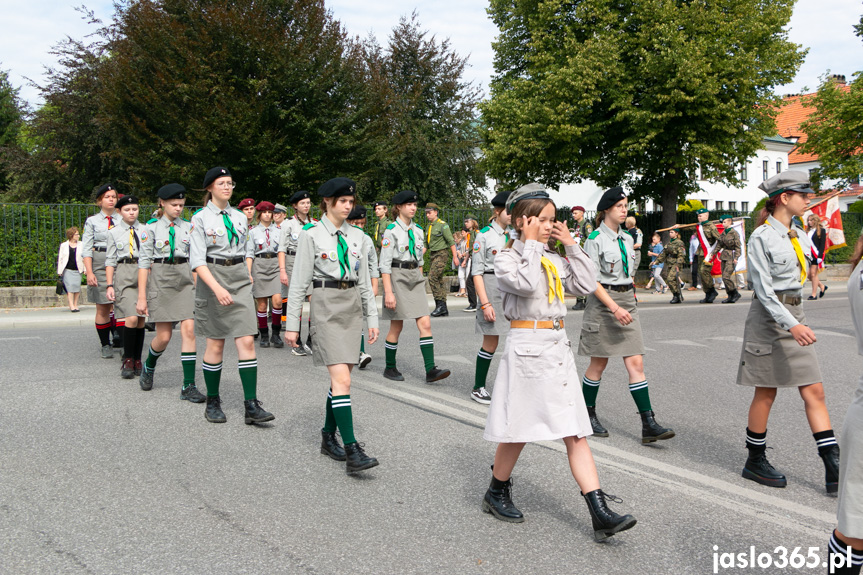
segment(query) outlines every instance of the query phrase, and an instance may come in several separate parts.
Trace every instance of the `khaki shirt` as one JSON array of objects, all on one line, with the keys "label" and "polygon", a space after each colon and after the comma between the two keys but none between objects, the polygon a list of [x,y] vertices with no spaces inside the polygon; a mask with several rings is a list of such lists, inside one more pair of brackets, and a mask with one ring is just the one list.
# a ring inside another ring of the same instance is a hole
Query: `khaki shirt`
[{"label": "khaki shirt", "polygon": [[[172,222],[164,215],[156,221],[145,226],[147,233],[141,235],[141,247],[138,265],[139,269],[150,269],[152,265],[152,260],[172,257],[170,242],[170,230]],[[191,230],[192,226],[190,222],[178,217],[173,222],[175,231],[173,256],[190,258]]]},{"label": "khaki shirt", "polygon": [[[423,230],[412,221],[407,225],[398,217],[395,222],[390,224],[385,231],[383,236],[379,264],[380,274],[391,274],[391,265],[393,261],[404,263],[409,262],[417,262],[421,267],[423,263],[423,251],[424,243]],[[409,240],[408,229],[413,232],[415,248],[413,254],[409,250]]]},{"label": "khaki shirt", "polygon": [[231,242],[224,222],[223,213],[211,200],[206,206],[194,214],[191,221],[192,225],[190,255],[190,264],[193,271],[198,267],[207,265],[206,258],[231,259],[241,257],[245,258],[248,238],[248,220],[243,212],[228,205],[224,212],[230,219],[238,236],[238,241]]},{"label": "khaki shirt", "polygon": [[497,254],[503,250],[508,240],[506,231],[501,228],[496,221],[492,221],[490,225],[481,229],[477,235],[473,248],[471,275],[481,275],[485,273],[494,271],[494,264]]},{"label": "khaki shirt", "polygon": [[387,228],[392,222],[386,215],[382,218],[378,219],[375,223],[373,236],[372,237],[374,245],[378,250],[380,250],[384,232]]},{"label": "khaki shirt", "polygon": [[[279,240],[278,251],[287,253],[288,250],[296,252],[299,238],[305,225],[299,219],[294,216],[282,223],[281,230],[282,234]],[[309,223],[314,223],[318,221],[312,218]]]},{"label": "khaki shirt", "polygon": [[430,224],[425,237],[428,244],[429,251],[434,252],[449,248],[455,244],[452,233],[447,223],[439,218]]},{"label": "khaki shirt", "polygon": [[566,259],[549,249],[547,245],[534,240],[523,241],[515,240],[511,248],[502,250],[495,258],[495,273],[502,298],[503,311],[507,320],[551,320],[564,318],[567,314],[567,304],[557,297],[549,304],[547,276],[541,265],[541,258],[545,257],[551,261],[556,268],[565,292],[572,295],[586,295],[596,290],[596,278],[593,266],[586,252],[576,245],[566,247]]},{"label": "khaki shirt", "polygon": [[[360,292],[363,310],[369,328],[378,328],[377,309],[370,280],[367,250],[369,245],[364,243],[365,234],[359,229],[344,222],[338,229],[325,214],[319,221],[304,225],[304,233],[300,235],[296,256],[289,286],[286,327],[286,331],[299,331],[301,309],[310,284],[315,280],[332,281],[355,281]],[[347,241],[349,268],[343,277],[338,257],[338,233]],[[355,334],[346,334],[346,337],[355,337]]]},{"label": "khaki shirt", "polygon": [[[599,283],[611,285],[629,285],[633,283],[632,279],[636,271],[635,267],[637,254],[633,247],[633,237],[621,227],[616,234],[603,222],[598,229],[591,233],[584,245],[584,249],[594,264]],[[626,256],[628,260],[628,274],[625,273],[623,263],[623,254],[618,239],[623,239]]]},{"label": "khaki shirt", "polygon": [[84,230],[81,238],[82,248],[82,257],[93,257],[93,247],[106,248],[109,226],[109,221],[112,228],[119,224],[122,219],[119,214],[108,215],[104,211],[100,211],[99,213],[89,217],[85,220]]},{"label": "khaki shirt", "polygon": [[[778,299],[775,292],[795,291],[800,294],[802,288],[800,264],[789,235],[789,230],[771,215],[766,221],[753,232],[747,245],[747,257],[748,271],[756,296],[777,323],[782,329],[789,330],[799,323]],[[792,225],[791,229],[795,231],[804,255],[810,254],[810,241],[801,228]]]},{"label": "khaki shirt", "polygon": [[277,253],[281,236],[281,231],[276,224],[272,223],[269,227],[259,224],[250,230],[246,250],[246,258],[254,258],[257,254]]},{"label": "khaki shirt", "polygon": [[[139,246],[149,239],[149,236],[142,224],[135,222],[131,226],[127,224],[121,219],[119,223],[112,228],[108,233],[106,259],[106,267],[116,267],[119,259],[130,257],[139,257],[141,250]],[[138,240],[136,243],[130,236],[130,229],[134,229],[134,233]],[[130,239],[134,244],[134,255],[130,250]]]},{"label": "khaki shirt", "polygon": [[360,228],[356,226],[352,226],[363,232],[363,253],[368,254],[367,261],[369,269],[370,278],[380,278],[380,274],[377,254],[374,243],[371,237]]}]

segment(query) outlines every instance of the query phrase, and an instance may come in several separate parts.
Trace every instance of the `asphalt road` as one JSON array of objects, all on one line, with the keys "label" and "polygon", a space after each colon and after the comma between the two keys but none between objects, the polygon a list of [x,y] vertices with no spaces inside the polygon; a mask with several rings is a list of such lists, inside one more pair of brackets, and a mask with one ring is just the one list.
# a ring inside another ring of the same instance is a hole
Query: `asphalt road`
[{"label": "asphalt road", "polygon": [[[277,419],[269,426],[245,426],[235,350],[227,351],[221,390],[228,422],[217,426],[204,421],[203,406],[180,401],[179,335],[159,361],[154,391],[143,393],[136,382],[119,379],[119,360],[101,360],[93,327],[53,327],[42,322],[0,333],[0,573],[587,573],[596,574],[641,573],[724,573],[824,573],[825,568],[721,568],[719,553],[768,553],[781,564],[779,546],[806,556],[812,546],[823,563],[837,501],[824,495],[823,470],[796,391],[779,392],[768,431],[771,461],[789,477],[787,489],[773,489],[742,479],[746,414],[752,390],[734,385],[749,291],[737,305],[695,305],[696,292],[687,292],[686,305],[666,306],[667,296],[646,296],[640,310],[647,352],[645,363],[657,420],[677,430],[676,438],[647,447],[640,444],[640,421],[628,391],[622,361],[612,361],[602,381],[597,408],[612,437],[590,440],[604,490],[625,500],[612,508],[635,514],[638,525],[600,545],[594,542],[588,511],[572,478],[561,441],[527,446],[514,472],[514,499],[528,520],[518,525],[503,523],[480,511],[495,447],[481,438],[487,408],[468,399],[480,337],[474,334],[473,316],[459,311],[463,301],[451,299],[452,316],[432,321],[438,365],[454,371],[448,380],[426,386],[415,327],[406,327],[397,356],[405,383],[383,380],[383,342],[367,348],[375,359],[367,370],[355,372],[352,399],[357,437],[382,465],[358,476],[346,476],[343,466],[318,453],[327,383],[326,370],[280,349],[259,350],[259,397]],[[838,435],[861,367],[843,287],[834,282],[824,300],[803,303],[815,333],[830,414]],[[581,312],[569,312],[566,329],[575,343],[580,330]],[[581,373],[587,359],[576,357]]]}]

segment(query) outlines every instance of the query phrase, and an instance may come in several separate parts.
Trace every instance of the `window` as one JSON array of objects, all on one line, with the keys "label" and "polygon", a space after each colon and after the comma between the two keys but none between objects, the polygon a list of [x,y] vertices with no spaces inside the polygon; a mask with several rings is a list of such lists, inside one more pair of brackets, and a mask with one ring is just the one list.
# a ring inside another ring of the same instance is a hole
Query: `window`
[{"label": "window", "polygon": [[778,174],[782,172],[782,163],[781,161],[777,161],[776,163],[776,167],[777,173]]},{"label": "window", "polygon": [[737,202],[735,201],[729,201],[729,210],[732,211],[736,211],[737,209],[737,205],[736,207]]},{"label": "window", "polygon": [[748,180],[748,167],[746,163],[745,163],[741,165],[740,174],[740,178],[743,182]]},{"label": "window", "polygon": [[715,209],[718,210],[722,210],[723,208],[723,201],[716,201],[715,205]]},{"label": "window", "polygon": [[741,202],[741,211],[745,212],[749,212],[749,202]]},{"label": "window", "polygon": [[768,165],[769,165],[767,160],[762,161],[763,175],[763,181],[766,181],[768,178]]},{"label": "window", "polygon": [[700,201],[705,209],[709,209],[709,200],[707,199],[701,199]]}]

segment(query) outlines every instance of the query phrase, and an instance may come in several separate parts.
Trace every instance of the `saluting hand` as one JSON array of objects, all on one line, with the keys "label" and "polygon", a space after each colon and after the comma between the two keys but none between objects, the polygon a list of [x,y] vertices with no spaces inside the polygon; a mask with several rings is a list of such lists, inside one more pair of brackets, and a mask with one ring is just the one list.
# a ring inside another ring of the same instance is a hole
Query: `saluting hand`
[{"label": "saluting hand", "polygon": [[816,343],[816,338],[814,332],[807,326],[802,324],[798,324],[789,330],[797,343],[801,346],[806,346]]},{"label": "saluting hand", "polygon": [[532,216],[530,217],[526,216],[522,216],[524,222],[522,228],[521,233],[524,237],[524,241],[532,240],[537,241],[539,237],[539,233],[540,225],[539,218]]},{"label": "saluting hand", "polygon": [[368,338],[368,342],[370,345],[376,342],[379,336],[379,329],[377,328],[369,328]]},{"label": "saluting hand", "polygon": [[551,238],[556,240],[565,246],[574,245],[577,243],[570,234],[568,229],[563,222],[558,221],[553,223],[553,228],[551,232]]}]

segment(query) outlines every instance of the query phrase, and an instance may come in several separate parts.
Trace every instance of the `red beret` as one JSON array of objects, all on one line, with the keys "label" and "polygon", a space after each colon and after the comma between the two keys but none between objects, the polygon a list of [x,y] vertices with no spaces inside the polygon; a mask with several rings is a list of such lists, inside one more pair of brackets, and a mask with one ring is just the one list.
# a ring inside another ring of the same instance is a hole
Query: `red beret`
[{"label": "red beret", "polygon": [[575,211],[580,210],[578,211],[586,212],[585,208],[582,206],[575,206],[571,208],[571,211]]},{"label": "red beret", "polygon": [[242,210],[244,208],[250,206],[255,206],[255,202],[254,199],[250,198],[245,198],[247,199],[244,199],[239,203],[238,208]]},{"label": "red beret", "polygon": [[256,205],[256,210],[260,212],[270,211],[274,211],[275,207],[271,202],[265,201],[261,201]]}]

